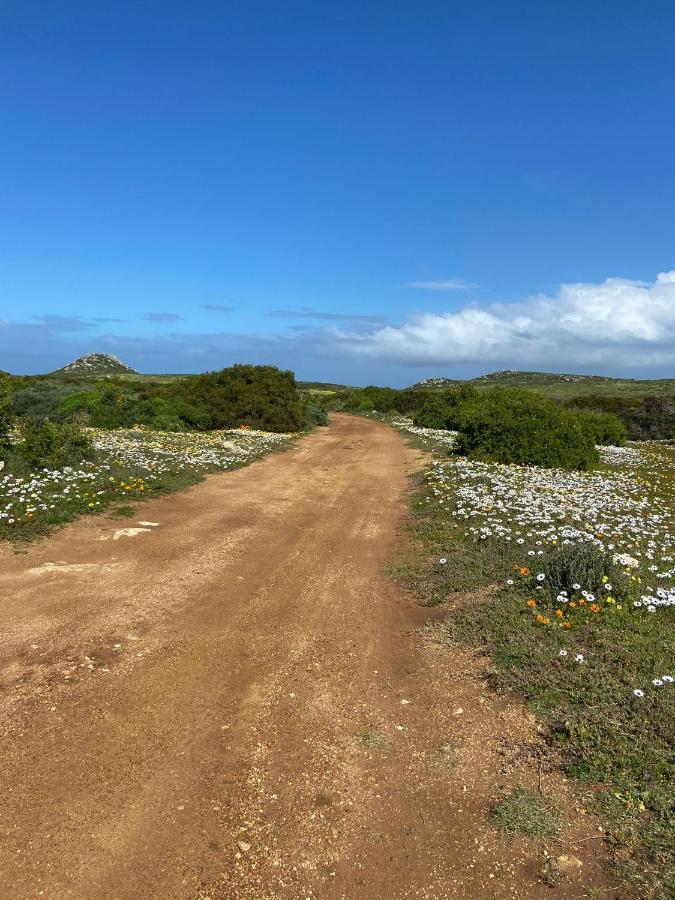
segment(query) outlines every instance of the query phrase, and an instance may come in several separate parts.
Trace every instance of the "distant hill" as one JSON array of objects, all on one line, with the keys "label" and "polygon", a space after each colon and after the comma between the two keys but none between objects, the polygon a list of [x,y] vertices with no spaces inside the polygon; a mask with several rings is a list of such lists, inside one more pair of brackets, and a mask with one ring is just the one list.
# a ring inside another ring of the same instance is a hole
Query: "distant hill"
[{"label": "distant hill", "polygon": [[137,374],[134,370],[112,354],[100,353],[91,353],[82,356],[52,373],[56,375],[108,375]]},{"label": "distant hill", "polygon": [[608,383],[627,380],[601,376],[520,371],[516,370],[502,370],[475,377],[471,382],[478,383],[483,383],[515,385],[541,385],[545,384],[570,383],[576,384],[593,382],[598,383]]},{"label": "distant hill", "polygon": [[423,380],[412,385],[409,389],[414,390],[443,390],[451,387],[454,385],[459,383],[459,381],[450,379],[443,377],[431,377]]},{"label": "distant hill", "polygon": [[[636,396],[659,395],[672,396],[675,392],[675,379],[627,379],[604,376],[520,371],[516,370],[501,370],[476,377],[465,382],[475,385],[479,389],[499,385],[529,389],[560,399],[593,394],[610,395],[632,395]],[[426,379],[412,386],[412,390],[442,390],[461,382],[439,377]]]}]

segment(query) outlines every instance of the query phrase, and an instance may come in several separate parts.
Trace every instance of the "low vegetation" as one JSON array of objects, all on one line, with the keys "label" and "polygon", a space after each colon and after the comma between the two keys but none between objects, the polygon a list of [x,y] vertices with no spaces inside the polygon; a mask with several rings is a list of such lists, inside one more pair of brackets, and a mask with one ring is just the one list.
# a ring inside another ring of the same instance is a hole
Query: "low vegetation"
[{"label": "low vegetation", "polygon": [[[115,516],[125,517],[134,513],[132,503],[147,497],[181,489],[202,479],[205,474],[240,467],[267,452],[288,447],[291,435],[256,431],[248,428],[198,433],[162,433],[143,428],[109,430],[86,428],[74,438],[78,449],[86,449],[77,462],[70,456],[67,464],[47,467],[42,459],[35,464],[34,453],[55,429],[65,429],[66,442],[56,447],[58,453],[73,450],[72,426],[47,425],[28,427],[39,436],[39,443],[30,436],[30,451],[25,452],[21,434],[14,433],[14,441],[6,455],[7,466],[0,473],[0,538],[31,539],[82,514],[99,513],[112,506]],[[53,441],[47,452],[54,452]],[[87,443],[82,448],[81,437]]]},{"label": "low vegetation", "polygon": [[151,379],[130,381],[121,377],[82,374],[78,371],[68,376],[22,379],[14,379],[6,385],[10,414],[17,418],[65,424],[69,423],[107,429],[124,428],[143,425],[157,431],[199,431],[220,430],[244,425],[261,430],[283,433],[298,431],[321,419],[320,412],[325,407],[320,398],[311,397],[297,388],[293,373],[270,366],[236,365],[219,371],[161,382]]},{"label": "low vegetation", "polygon": [[114,515],[128,516],[128,500],[179,489],[201,479],[206,472],[228,469],[245,463],[267,451],[287,446],[290,434],[328,422],[325,398],[298,389],[293,374],[270,366],[240,365],[194,377],[162,381],[123,381],[118,375],[123,362],[95,354],[71,364],[54,377],[21,378],[0,374],[0,538],[30,538],[81,513],[98,512],[115,503]]},{"label": "low vegetation", "polygon": [[[412,530],[417,551],[397,572],[423,602],[442,603],[452,598],[454,608],[438,631],[439,640],[464,642],[484,649],[495,688],[520,693],[547,728],[547,739],[559,748],[567,773],[576,777],[598,813],[618,868],[638,896],[663,898],[675,895],[672,843],[675,832],[675,808],[673,804],[675,691],[672,638],[675,615],[675,448],[657,443],[599,447],[600,463],[590,472],[508,464],[448,455],[448,435],[399,419],[397,426],[438,455],[413,501]],[[528,798],[520,796],[504,799],[494,812],[503,824],[527,821]]]},{"label": "low vegetation", "polygon": [[492,817],[496,824],[510,836],[521,834],[544,839],[556,837],[560,829],[560,817],[557,811],[539,795],[522,787],[517,787],[493,806],[491,811]]},{"label": "low vegetation", "polygon": [[[583,421],[582,429],[594,431],[596,443],[620,444],[627,438],[633,440],[675,440],[675,381],[647,382],[624,382],[614,379],[568,376],[570,380],[560,380],[566,376],[547,376],[545,382],[526,378],[511,379],[485,378],[455,383],[434,379],[406,390],[372,387],[357,389],[335,390],[328,399],[333,409],[343,409],[360,414],[401,415],[413,418],[418,426],[457,430],[461,423],[461,409],[470,402],[479,403],[482,398],[493,397],[500,391],[506,396],[527,395],[537,401],[573,412]],[[560,392],[546,390],[553,385],[560,386]],[[537,373],[513,373],[520,376]]]}]

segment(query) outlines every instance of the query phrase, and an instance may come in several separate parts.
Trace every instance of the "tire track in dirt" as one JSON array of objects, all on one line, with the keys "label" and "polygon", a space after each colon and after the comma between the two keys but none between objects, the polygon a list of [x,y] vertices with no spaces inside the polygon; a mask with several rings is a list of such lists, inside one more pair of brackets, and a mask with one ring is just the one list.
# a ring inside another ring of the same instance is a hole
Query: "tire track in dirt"
[{"label": "tire track in dirt", "polygon": [[[458,668],[459,653],[410,634],[429,614],[404,598],[382,570],[400,537],[407,475],[420,466],[419,457],[395,431],[376,423],[336,414],[330,427],[306,437],[285,454],[271,456],[245,469],[212,477],[186,492],[147,502],[139,509],[139,521],[159,523],[133,536],[109,540],[117,526],[105,517],[79,521],[19,556],[2,548],[0,789],[4,799],[0,821],[0,896],[23,898],[345,898],[568,897],[571,884],[548,890],[536,879],[543,852],[535,842],[507,842],[485,821],[488,805],[501,782],[499,744],[501,733],[530,734],[533,728],[520,709],[489,697],[481,681]],[[602,881],[592,854],[587,851],[574,887]],[[458,696],[470,713],[460,721],[453,714]],[[570,838],[594,833],[585,819]],[[442,748],[450,741],[454,748],[451,762]]]}]

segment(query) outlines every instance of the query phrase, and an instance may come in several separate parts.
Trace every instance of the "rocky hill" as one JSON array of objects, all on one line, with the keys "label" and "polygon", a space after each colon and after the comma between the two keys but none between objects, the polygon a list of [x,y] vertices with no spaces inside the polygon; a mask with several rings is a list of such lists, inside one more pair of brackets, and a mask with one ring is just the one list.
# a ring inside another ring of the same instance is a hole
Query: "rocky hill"
[{"label": "rocky hill", "polygon": [[103,353],[91,353],[82,356],[52,373],[56,375],[97,375],[126,374],[137,374],[134,370],[114,355]]}]

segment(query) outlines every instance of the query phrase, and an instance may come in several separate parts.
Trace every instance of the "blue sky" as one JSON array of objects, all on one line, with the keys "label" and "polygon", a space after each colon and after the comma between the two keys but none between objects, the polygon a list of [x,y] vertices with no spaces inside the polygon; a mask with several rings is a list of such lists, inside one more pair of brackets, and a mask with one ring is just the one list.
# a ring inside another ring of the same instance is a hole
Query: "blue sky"
[{"label": "blue sky", "polygon": [[459,377],[497,368],[535,368],[648,376],[675,376],[675,275],[675,243],[675,114],[675,10],[670,3],[534,2],[275,3],[179,2],[55,3],[4,2],[0,10],[0,368],[23,373],[48,370],[89,349],[114,352],[143,371],[198,371],[244,360],[293,367],[301,378],[401,385],[436,373]]}]

